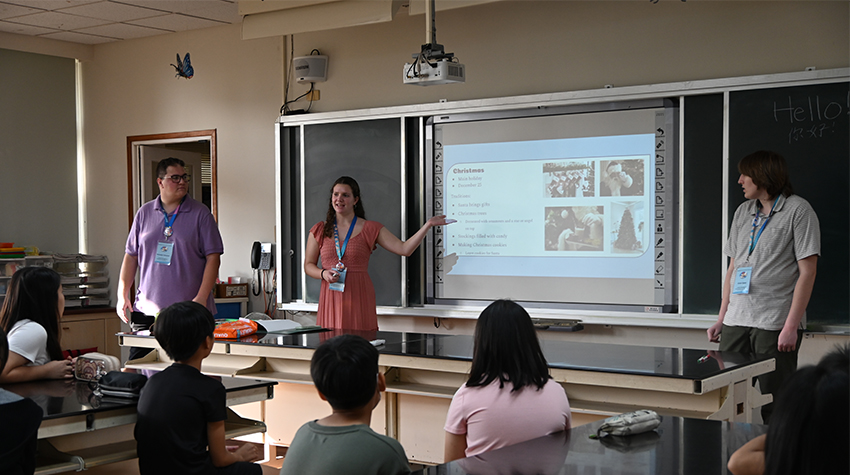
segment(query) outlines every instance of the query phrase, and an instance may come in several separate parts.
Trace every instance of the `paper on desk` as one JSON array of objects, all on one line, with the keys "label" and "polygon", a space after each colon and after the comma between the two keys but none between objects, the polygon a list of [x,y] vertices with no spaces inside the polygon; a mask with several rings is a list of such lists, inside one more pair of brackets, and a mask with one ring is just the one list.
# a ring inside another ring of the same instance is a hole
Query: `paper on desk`
[{"label": "paper on desk", "polygon": [[301,324],[292,320],[284,319],[274,319],[270,320],[261,320],[256,322],[264,328],[267,333],[273,333],[285,330],[289,330],[301,327]]},{"label": "paper on desk", "polygon": [[285,334],[306,333],[311,332],[324,331],[325,329],[318,325],[304,325],[299,327],[287,330],[282,330],[273,333],[280,334]]}]

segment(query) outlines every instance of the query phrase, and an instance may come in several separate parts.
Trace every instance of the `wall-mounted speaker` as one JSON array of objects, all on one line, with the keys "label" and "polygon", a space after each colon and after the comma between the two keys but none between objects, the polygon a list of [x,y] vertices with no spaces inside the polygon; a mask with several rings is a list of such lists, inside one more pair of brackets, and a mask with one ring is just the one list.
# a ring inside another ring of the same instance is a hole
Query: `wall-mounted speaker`
[{"label": "wall-mounted speaker", "polygon": [[293,65],[295,80],[300,83],[323,82],[327,80],[327,73],[328,57],[324,55],[310,55],[312,56],[293,57]]}]

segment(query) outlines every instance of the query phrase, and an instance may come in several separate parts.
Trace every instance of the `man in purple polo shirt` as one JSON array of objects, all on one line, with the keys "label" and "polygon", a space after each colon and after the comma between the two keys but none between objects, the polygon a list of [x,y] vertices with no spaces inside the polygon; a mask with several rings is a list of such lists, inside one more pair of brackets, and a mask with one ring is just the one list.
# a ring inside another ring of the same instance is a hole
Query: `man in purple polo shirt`
[{"label": "man in purple polo shirt", "polygon": [[[209,209],[187,195],[190,176],[185,173],[185,164],[181,159],[167,158],[160,161],[157,167],[157,181],[161,195],[140,207],[135,217],[127,241],[118,285],[116,310],[119,317],[136,331],[149,329],[159,311],[176,302],[191,300],[206,306],[212,313],[216,313],[212,291],[218,275],[223,245],[217,225]],[[140,276],[134,305],[129,295],[138,269]],[[130,359],[138,358],[150,350],[131,348]],[[127,320],[132,311],[132,321]]]}]

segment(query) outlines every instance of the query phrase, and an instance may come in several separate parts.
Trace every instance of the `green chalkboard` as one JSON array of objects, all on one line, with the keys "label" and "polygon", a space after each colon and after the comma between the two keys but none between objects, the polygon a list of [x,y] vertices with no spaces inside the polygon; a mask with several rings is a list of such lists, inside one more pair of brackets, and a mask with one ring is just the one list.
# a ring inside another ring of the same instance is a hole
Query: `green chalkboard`
[{"label": "green chalkboard", "polygon": [[[286,253],[280,271],[283,277],[279,291],[283,301],[302,300],[308,303],[318,303],[320,285],[318,280],[304,277],[302,251],[309,227],[325,218],[329,201],[331,184],[340,176],[347,175],[358,181],[367,219],[379,222],[392,233],[403,238],[415,233],[425,220],[422,211],[420,134],[423,126],[422,119],[414,117],[396,117],[374,120],[355,120],[290,126],[281,124],[279,130],[279,160],[281,241],[278,246]],[[410,305],[422,304],[424,269],[422,251],[418,250],[406,260],[378,246],[369,260],[369,274],[376,290],[376,303],[380,306],[400,306],[406,301]],[[401,231],[404,222],[407,234]]]},{"label": "green chalkboard", "polygon": [[772,150],[786,157],[795,193],[809,201],[819,217],[822,239],[816,281],[807,313],[810,328],[816,329],[823,325],[850,324],[850,182],[850,82],[839,82],[827,84],[731,92],[729,107],[729,150],[730,164],[727,182],[729,197],[729,221],[738,205],[743,202],[738,181],[737,162],[743,157],[757,150]]},{"label": "green chalkboard", "polygon": [[721,303],[722,281],[723,276],[721,271],[723,190],[725,179],[723,172],[723,93],[686,97],[683,117],[685,126],[684,136],[683,183],[683,273],[682,277],[683,295],[682,313],[693,314],[717,314]]},{"label": "green chalkboard", "polygon": [[[401,234],[401,192],[402,172],[401,125],[400,118],[308,125],[304,127],[304,166],[302,171],[304,191],[304,206],[306,231],[316,223],[325,219],[330,197],[330,190],[333,183],[339,176],[349,176],[357,180],[361,190],[361,200],[368,220],[379,222],[397,236]],[[369,263],[369,273],[375,288],[377,305],[400,306],[402,301],[401,257],[379,248],[371,257]],[[318,302],[320,281],[308,278],[304,294],[306,302]]]}]

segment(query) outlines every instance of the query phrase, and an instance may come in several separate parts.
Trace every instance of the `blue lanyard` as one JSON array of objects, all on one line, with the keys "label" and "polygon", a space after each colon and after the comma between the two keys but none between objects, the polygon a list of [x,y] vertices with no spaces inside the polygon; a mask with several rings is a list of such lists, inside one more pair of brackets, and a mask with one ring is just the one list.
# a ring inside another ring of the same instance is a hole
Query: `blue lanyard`
[{"label": "blue lanyard", "polygon": [[336,252],[338,256],[338,260],[341,261],[345,252],[348,243],[357,220],[357,216],[355,215],[350,226],[346,236],[344,242],[340,248],[339,235],[336,220],[335,218],[334,223],[334,236]]},{"label": "blue lanyard", "polygon": [[748,257],[752,254],[757,243],[760,237],[768,222],[774,213],[774,209],[778,201],[779,197],[778,195],[773,204],[769,214],[767,216],[757,234],[756,233],[757,224],[758,220],[758,210],[756,210],[756,214],[753,220],[752,230],[750,237],[750,244],[749,248]]},{"label": "blue lanyard", "polygon": [[159,199],[160,207],[163,213],[164,217],[164,223],[165,225],[164,234],[166,238],[170,237],[173,233],[172,226],[175,220],[181,206],[185,200],[186,196],[184,196],[180,203],[175,210],[170,219],[162,204],[161,197],[157,199]]}]

